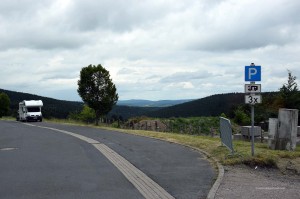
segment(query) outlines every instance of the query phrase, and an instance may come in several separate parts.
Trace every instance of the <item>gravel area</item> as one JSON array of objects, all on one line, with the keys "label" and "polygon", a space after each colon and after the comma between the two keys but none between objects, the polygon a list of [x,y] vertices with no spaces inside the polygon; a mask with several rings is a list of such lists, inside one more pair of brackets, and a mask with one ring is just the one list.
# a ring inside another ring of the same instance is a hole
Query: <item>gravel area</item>
[{"label": "gravel area", "polygon": [[259,199],[263,198],[278,199],[293,199],[300,198],[300,175],[290,174],[283,174],[278,170],[274,169],[270,169],[255,167],[257,168],[252,168],[245,166],[225,166],[224,169],[225,170],[224,177],[217,192],[215,196],[216,199]]}]

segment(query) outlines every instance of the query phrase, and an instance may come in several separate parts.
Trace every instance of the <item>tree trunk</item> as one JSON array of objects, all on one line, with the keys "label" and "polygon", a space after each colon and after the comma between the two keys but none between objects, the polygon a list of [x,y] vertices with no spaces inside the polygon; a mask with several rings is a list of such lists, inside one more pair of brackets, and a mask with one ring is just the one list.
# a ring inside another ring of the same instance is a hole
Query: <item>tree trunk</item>
[{"label": "tree trunk", "polygon": [[100,116],[100,112],[99,111],[95,111],[96,117],[96,123],[95,123],[97,127],[99,124]]}]

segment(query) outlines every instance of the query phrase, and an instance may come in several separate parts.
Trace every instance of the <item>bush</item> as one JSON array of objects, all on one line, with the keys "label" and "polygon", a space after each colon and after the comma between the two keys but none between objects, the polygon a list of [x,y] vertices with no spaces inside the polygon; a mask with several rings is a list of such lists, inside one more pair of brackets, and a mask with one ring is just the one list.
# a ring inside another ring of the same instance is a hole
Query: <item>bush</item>
[{"label": "bush", "polygon": [[3,116],[7,115],[9,112],[10,100],[7,94],[5,93],[0,93],[0,119]]},{"label": "bush", "polygon": [[234,118],[234,122],[240,125],[249,125],[251,122],[251,120],[249,116],[245,113],[241,107],[238,107],[234,112],[235,117]]},{"label": "bush", "polygon": [[163,121],[168,127],[171,132],[177,133],[190,134],[194,135],[205,134],[207,135],[210,134],[212,128],[218,132],[219,126],[219,118],[217,117],[195,117],[193,118],[173,118],[166,120]]},{"label": "bush", "polygon": [[71,113],[69,114],[69,118],[72,119],[85,122],[88,123],[92,123],[94,122],[96,117],[95,112],[95,111],[86,105],[84,105],[82,111],[79,113]]}]

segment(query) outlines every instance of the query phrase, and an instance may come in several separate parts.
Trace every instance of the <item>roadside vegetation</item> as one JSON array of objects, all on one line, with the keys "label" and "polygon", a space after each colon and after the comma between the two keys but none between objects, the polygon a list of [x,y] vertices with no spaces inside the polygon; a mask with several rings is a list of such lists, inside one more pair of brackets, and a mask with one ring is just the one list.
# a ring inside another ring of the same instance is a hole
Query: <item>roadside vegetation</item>
[{"label": "roadside vegetation", "polygon": [[0,92],[0,118],[7,115],[9,111],[10,107],[9,109],[10,105],[10,99],[8,95],[6,93]]},{"label": "roadside vegetation", "polygon": [[153,131],[137,130],[114,128],[109,125],[103,123],[98,126],[94,124],[79,123],[73,120],[65,120],[51,119],[50,122],[56,122],[68,124],[73,125],[78,125],[87,126],[95,128],[100,128],[108,130],[114,131],[141,136],[144,136],[163,140],[188,146],[205,152],[209,154],[209,158],[211,157],[215,159],[224,165],[236,165],[243,164],[248,165],[252,167],[259,167],[276,168],[280,170],[284,173],[289,172],[300,175],[300,146],[297,146],[295,151],[272,150],[268,148],[267,143],[255,142],[255,154],[253,157],[251,154],[251,142],[243,141],[233,141],[234,151],[235,151],[232,155],[230,152],[225,146],[222,146],[220,138],[217,136],[212,137],[211,135],[192,135],[179,133],[169,132],[157,132]]}]

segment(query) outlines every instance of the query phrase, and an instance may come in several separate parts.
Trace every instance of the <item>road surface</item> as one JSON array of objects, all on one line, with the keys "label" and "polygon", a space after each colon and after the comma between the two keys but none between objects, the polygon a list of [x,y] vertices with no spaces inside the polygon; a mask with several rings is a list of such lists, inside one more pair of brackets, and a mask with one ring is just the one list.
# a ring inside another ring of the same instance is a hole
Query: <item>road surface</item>
[{"label": "road surface", "polygon": [[25,123],[10,121],[0,121],[0,198],[22,198],[26,199],[43,198],[61,198],[65,199],[94,198],[114,199],[155,198],[205,198],[211,187],[216,174],[209,162],[198,152],[183,146],[149,138],[94,128],[40,122]]}]

